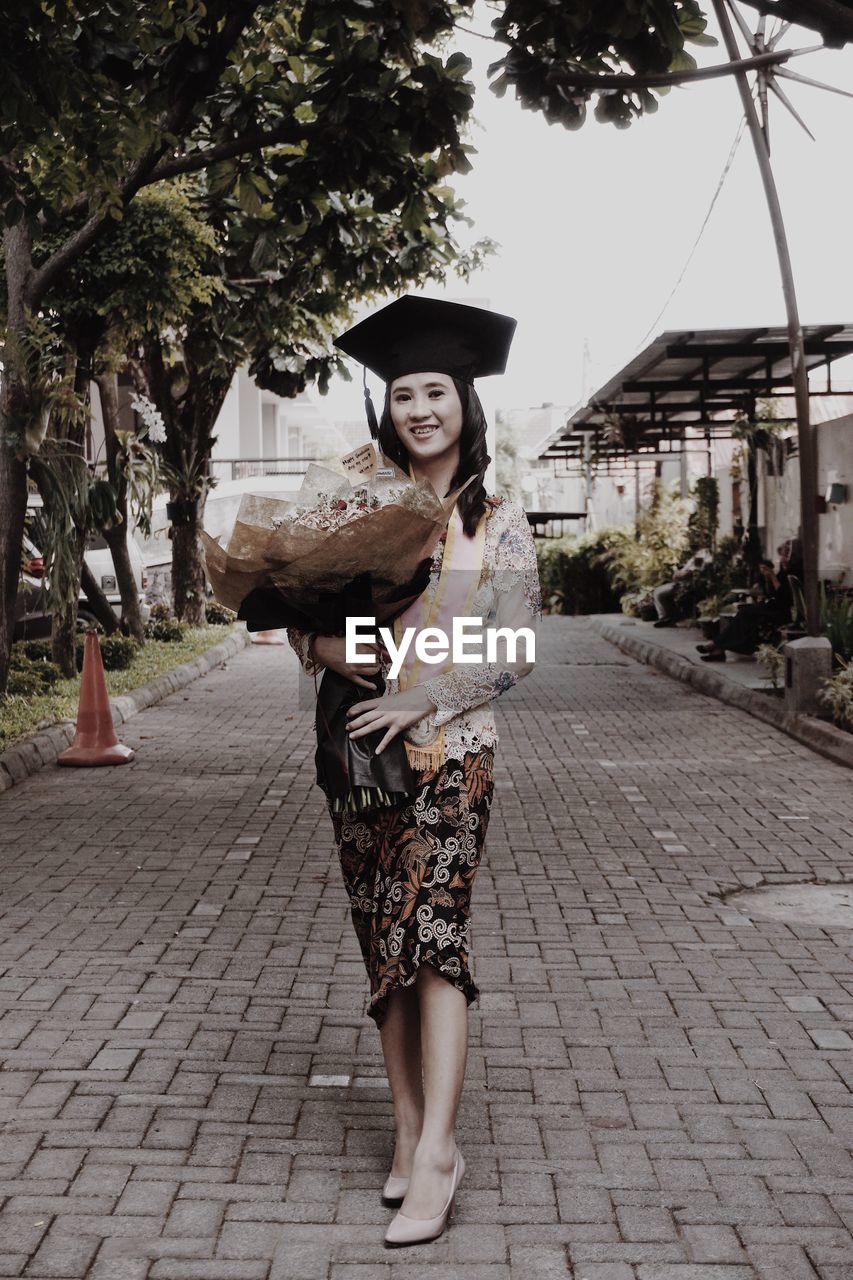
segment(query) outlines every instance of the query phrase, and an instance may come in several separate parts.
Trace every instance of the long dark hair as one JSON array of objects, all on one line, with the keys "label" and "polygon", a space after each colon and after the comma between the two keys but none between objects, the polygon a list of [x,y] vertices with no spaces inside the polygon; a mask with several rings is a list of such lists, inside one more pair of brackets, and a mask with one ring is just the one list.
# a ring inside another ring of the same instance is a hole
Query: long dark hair
[{"label": "long dark hair", "polygon": [[[473,475],[478,476],[459,497],[457,507],[466,534],[472,537],[485,511],[487,494],[483,481],[486,469],[491,460],[486,447],[486,418],[479,398],[473,386],[454,377],[452,381],[459,396],[462,409],[462,427],[459,441],[460,453],[458,466],[449,486],[448,493]],[[408,452],[400,440],[393,424],[390,407],[390,384],[388,384],[379,425],[379,443],[382,453],[407,472],[410,460]]]}]

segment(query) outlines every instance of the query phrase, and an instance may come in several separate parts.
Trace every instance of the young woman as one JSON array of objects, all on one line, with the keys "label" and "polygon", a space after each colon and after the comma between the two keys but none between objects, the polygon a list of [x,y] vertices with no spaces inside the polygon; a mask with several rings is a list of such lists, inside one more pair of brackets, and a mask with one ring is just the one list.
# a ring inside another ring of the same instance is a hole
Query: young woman
[{"label": "young woman", "polygon": [[[394,1110],[396,1145],[382,1203],[401,1207],[384,1237],[387,1246],[423,1243],[443,1233],[465,1165],[453,1136],[467,1058],[467,1007],[478,995],[468,966],[471,889],[482,852],[492,798],[494,750],[498,740],[490,702],[531,670],[532,656],[521,643],[515,655],[497,648],[498,662],[422,669],[409,657],[397,680],[386,679],[385,696],[357,703],[351,710],[348,730],[354,738],[384,731],[377,750],[402,733],[416,782],[414,793],[396,807],[331,814],[355,928],[371,984],[370,1014],[378,1024]],[[397,624],[400,629],[413,620],[451,630],[452,614],[481,618],[486,625],[536,631],[541,601],[534,543],[523,509],[486,493],[482,482],[487,464],[485,417],[471,380],[475,373],[503,370],[514,323],[486,311],[430,300],[403,298],[337,341],[387,380],[386,399],[378,432],[382,453],[443,496],[474,476],[458,500],[444,541],[434,551],[429,588]],[[309,674],[328,667],[363,685],[365,674],[387,669],[387,655],[377,646],[374,666],[346,664],[344,638],[291,632],[290,640]],[[495,338],[495,319],[510,327]]]}]

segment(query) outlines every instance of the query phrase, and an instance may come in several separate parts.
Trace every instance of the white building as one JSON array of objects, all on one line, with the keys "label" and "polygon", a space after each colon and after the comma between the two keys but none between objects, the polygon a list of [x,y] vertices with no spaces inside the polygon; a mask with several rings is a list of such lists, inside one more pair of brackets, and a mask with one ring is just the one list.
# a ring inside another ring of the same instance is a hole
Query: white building
[{"label": "white building", "polygon": [[[293,482],[283,482],[284,489],[297,488],[308,461],[331,462],[352,449],[350,431],[328,421],[321,409],[307,392],[289,400],[259,388],[244,367],[235,376],[217,420],[214,432],[217,440],[212,453],[212,473],[220,483],[260,475],[293,475]],[[366,435],[366,424],[361,434]]]}]

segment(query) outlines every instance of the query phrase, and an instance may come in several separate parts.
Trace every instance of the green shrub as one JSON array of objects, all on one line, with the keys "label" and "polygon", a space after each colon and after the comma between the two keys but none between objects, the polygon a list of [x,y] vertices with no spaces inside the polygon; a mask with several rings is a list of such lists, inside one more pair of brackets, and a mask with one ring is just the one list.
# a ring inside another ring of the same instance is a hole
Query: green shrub
[{"label": "green shrub", "polygon": [[29,641],[14,645],[10,658],[9,692],[23,696],[30,696],[44,692],[57,683],[61,677],[60,669],[51,660],[50,642]]},{"label": "green shrub", "polygon": [[173,613],[169,605],[163,602],[158,602],[151,607],[149,621],[154,622],[169,621],[174,619]]},{"label": "green shrub", "polygon": [[145,626],[145,634],[146,638],[170,643],[182,641],[187,631],[184,625],[172,617],[161,617],[156,619],[152,618]]},{"label": "green shrub", "polygon": [[821,632],[830,640],[836,663],[845,663],[853,659],[853,598],[843,592],[827,591],[825,584],[821,584],[820,591]]},{"label": "green shrub", "polygon": [[100,645],[104,666],[107,671],[115,671],[126,670],[131,664],[138,651],[138,643],[132,637],[119,634],[113,634],[101,640]]},{"label": "green shrub", "polygon": [[691,487],[696,506],[688,521],[688,534],[691,549],[695,551],[715,546],[719,522],[719,483],[714,476],[699,476]]},{"label": "green shrub", "polygon": [[236,620],[236,613],[215,601],[207,604],[205,614],[207,623],[213,625],[229,625]]},{"label": "green shrub", "polygon": [[843,664],[839,672],[823,682],[823,687],[818,695],[820,702],[830,711],[833,721],[840,727],[853,733],[853,660]]},{"label": "green shrub", "polygon": [[50,639],[42,639],[38,640],[26,640],[18,642],[12,648],[11,663],[15,664],[16,656],[22,654],[32,661],[52,661],[52,647]]},{"label": "green shrub", "polygon": [[44,686],[37,672],[33,670],[18,667],[10,669],[7,684],[7,694],[25,697],[32,697],[44,692]]},{"label": "green shrub", "polygon": [[764,643],[759,646],[756,652],[756,658],[759,664],[763,665],[767,671],[771,686],[775,691],[781,688],[782,677],[786,666],[786,658],[781,646],[775,646],[769,643]]},{"label": "green shrub", "polygon": [[748,570],[742,557],[740,541],[731,534],[720,539],[711,559],[702,568],[691,574],[690,578],[678,581],[672,598],[673,607],[678,616],[717,614],[723,606],[729,593],[733,588],[747,586]]},{"label": "green shrub", "polygon": [[656,482],[652,492],[651,504],[639,512],[634,530],[619,530],[621,534],[604,553],[604,560],[611,583],[621,594],[643,588],[647,590],[672,580],[673,573],[687,558],[689,543],[688,525],[689,509],[688,503]]},{"label": "green shrub", "polygon": [[[131,664],[138,651],[139,646],[133,638],[119,634],[100,637],[100,646],[104,669],[108,671],[118,671],[127,669]],[[76,646],[76,656],[77,670],[82,671],[85,646],[85,636],[78,636]]]},{"label": "green shrub", "polygon": [[625,531],[616,529],[601,529],[577,538],[561,538],[538,544],[537,554],[544,607],[549,612],[571,615],[618,612],[621,590],[611,584],[603,557],[615,542],[627,536]]}]

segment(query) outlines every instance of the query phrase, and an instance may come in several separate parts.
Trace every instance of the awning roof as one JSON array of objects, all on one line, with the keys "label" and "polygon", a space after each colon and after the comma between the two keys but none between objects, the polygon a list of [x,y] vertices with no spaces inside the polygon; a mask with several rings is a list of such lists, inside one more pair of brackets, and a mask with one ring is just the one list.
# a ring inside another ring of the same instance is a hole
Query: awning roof
[{"label": "awning roof", "polygon": [[[585,433],[592,433],[592,456],[604,459],[668,450],[681,442],[688,428],[702,427],[703,432],[727,435],[736,412],[748,406],[751,398],[765,398],[793,385],[787,328],[754,328],[664,332],[589,399],[589,403],[572,414],[560,435],[539,455],[543,459],[580,457]],[[853,353],[853,324],[805,326],[804,333],[807,370],[828,366],[827,394],[832,394],[829,367],[833,361]]]}]

